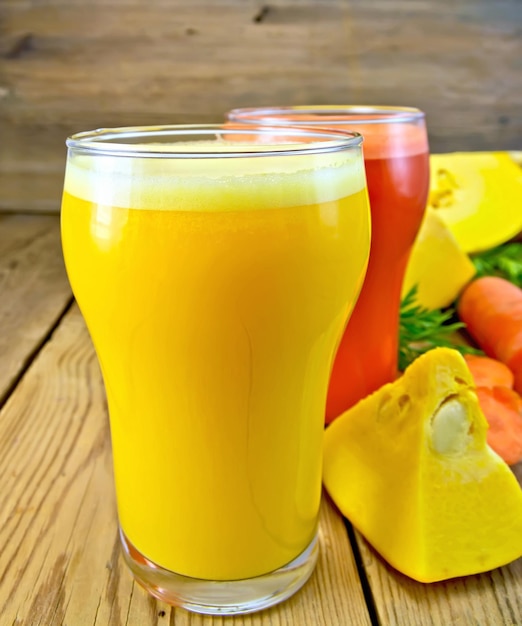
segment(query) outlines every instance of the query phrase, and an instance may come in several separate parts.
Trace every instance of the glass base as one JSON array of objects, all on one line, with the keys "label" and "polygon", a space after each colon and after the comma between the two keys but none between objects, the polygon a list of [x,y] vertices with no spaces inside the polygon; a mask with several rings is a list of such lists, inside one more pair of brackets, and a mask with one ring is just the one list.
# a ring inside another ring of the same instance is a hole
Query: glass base
[{"label": "glass base", "polygon": [[318,556],[318,542],[317,535],[303,552],[295,559],[286,565],[270,573],[249,579],[229,581],[213,581],[188,577],[164,569],[149,560],[135,548],[120,528],[120,536],[125,560],[138,583],[142,586],[153,596],[172,605],[182,607],[193,612],[214,615],[246,614],[261,610],[281,602],[290,597],[303,586],[313,572]]}]

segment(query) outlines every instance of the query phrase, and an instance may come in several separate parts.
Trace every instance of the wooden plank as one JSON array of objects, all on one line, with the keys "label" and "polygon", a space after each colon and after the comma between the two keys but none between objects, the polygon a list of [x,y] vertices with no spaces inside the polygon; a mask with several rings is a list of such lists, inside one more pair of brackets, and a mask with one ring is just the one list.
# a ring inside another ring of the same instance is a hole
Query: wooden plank
[{"label": "wooden plank", "polygon": [[[72,132],[101,126],[218,121],[233,107],[277,104],[368,103],[418,106],[427,112],[432,151],[519,149],[522,134],[521,89],[519,70],[521,15],[518,0],[460,0],[424,0],[419,2],[346,0],[274,0],[269,3],[240,0],[151,0],[145,4],[132,0],[82,2],[65,0],[4,0],[0,5],[0,117],[0,208],[58,211],[65,153],[63,139]],[[24,184],[35,173],[34,186]],[[49,176],[41,175],[44,166]]]},{"label": "wooden plank", "polygon": [[91,342],[77,308],[73,306],[12,394],[0,414],[0,614],[4,624],[30,624],[34,626],[83,625],[151,625],[204,626],[234,624],[249,626],[298,624],[302,626],[350,623],[366,626],[370,623],[355,563],[342,521],[326,497],[323,502],[320,526],[321,555],[316,571],[304,588],[287,602],[262,613],[239,619],[197,616],[156,601],[134,583],[121,557],[118,543],[108,422],[101,377]]},{"label": "wooden plank", "polygon": [[61,251],[59,221],[58,216],[40,216],[0,214],[0,406],[5,395],[23,371],[27,362],[71,301],[72,297],[64,269]]}]

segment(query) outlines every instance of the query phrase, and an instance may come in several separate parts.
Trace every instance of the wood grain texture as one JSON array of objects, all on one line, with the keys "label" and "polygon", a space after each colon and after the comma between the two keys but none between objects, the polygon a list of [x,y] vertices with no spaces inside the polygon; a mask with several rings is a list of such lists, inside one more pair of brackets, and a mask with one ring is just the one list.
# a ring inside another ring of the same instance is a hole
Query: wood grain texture
[{"label": "wood grain texture", "polygon": [[146,4],[132,0],[80,2],[76,0],[2,0],[0,10],[0,208],[14,210],[57,211],[65,157],[64,138],[72,132],[96,127],[148,123],[199,123],[219,120],[232,107],[276,104],[353,103],[413,105],[426,110],[433,151],[476,149],[520,149],[522,144],[521,82],[520,65],[522,14],[518,0],[420,0],[415,2],[347,0],[275,0],[264,3],[257,0],[149,0]]},{"label": "wood grain texture", "polygon": [[0,406],[5,395],[23,371],[28,360],[45,338],[71,301],[72,296],[65,273],[61,252],[59,220],[56,216],[0,215]]},{"label": "wood grain texture", "polygon": [[323,501],[320,525],[321,556],[315,572],[304,588],[287,602],[257,615],[234,618],[216,618],[197,616],[156,601],[135,584],[121,557],[118,542],[108,421],[101,377],[93,349],[78,308],[73,307],[21,380],[0,413],[0,607],[1,623],[6,625],[55,626],[150,625],[203,626],[233,624],[247,626],[311,626],[352,623],[364,626],[370,623],[353,556],[342,520],[326,497]]}]

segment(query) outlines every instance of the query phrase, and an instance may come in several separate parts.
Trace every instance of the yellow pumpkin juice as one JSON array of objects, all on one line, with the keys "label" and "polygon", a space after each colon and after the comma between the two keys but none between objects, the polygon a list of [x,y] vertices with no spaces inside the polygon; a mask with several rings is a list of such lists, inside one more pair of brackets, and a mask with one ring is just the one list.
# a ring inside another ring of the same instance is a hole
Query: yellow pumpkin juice
[{"label": "yellow pumpkin juice", "polygon": [[315,537],[321,489],[322,435],[328,380],[335,350],[363,280],[369,249],[368,208],[363,170],[350,155],[330,156],[325,164],[290,156],[282,169],[263,156],[234,170],[216,159],[188,160],[178,169],[166,159],[143,158],[133,159],[77,155],[68,162],[62,209],[62,238],[68,277],[98,353],[109,406],[119,521],[126,538],[145,558],[172,572],[201,579],[230,580],[249,578],[275,570],[298,556]]}]

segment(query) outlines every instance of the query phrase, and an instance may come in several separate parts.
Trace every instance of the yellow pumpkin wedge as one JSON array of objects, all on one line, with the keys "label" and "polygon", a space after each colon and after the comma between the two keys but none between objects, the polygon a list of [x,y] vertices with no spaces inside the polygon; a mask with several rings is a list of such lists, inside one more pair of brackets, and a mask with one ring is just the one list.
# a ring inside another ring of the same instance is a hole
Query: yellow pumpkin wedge
[{"label": "yellow pumpkin wedge", "polygon": [[403,298],[413,286],[417,285],[416,299],[418,304],[424,308],[431,310],[449,306],[458,296],[466,284],[472,279],[476,272],[475,267],[466,253],[461,249],[452,233],[434,209],[428,208],[413,246],[403,282],[402,293]]},{"label": "yellow pumpkin wedge", "polygon": [[477,252],[497,246],[518,235],[522,229],[522,170],[508,152],[482,152],[462,153],[436,154],[430,155],[430,190],[428,207],[434,209],[452,232],[461,248],[468,253]]},{"label": "yellow pumpkin wedge", "polygon": [[432,582],[487,571],[508,563],[522,556],[522,490],[509,466],[486,445],[487,423],[480,409],[470,373],[463,358],[457,351],[447,348],[435,348],[420,357],[410,365],[400,379],[383,387],[354,406],[326,428],[324,444],[324,485],[339,509],[393,567],[417,581]]}]

